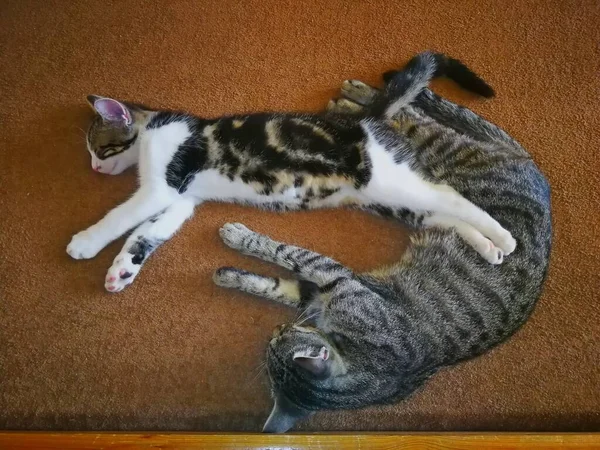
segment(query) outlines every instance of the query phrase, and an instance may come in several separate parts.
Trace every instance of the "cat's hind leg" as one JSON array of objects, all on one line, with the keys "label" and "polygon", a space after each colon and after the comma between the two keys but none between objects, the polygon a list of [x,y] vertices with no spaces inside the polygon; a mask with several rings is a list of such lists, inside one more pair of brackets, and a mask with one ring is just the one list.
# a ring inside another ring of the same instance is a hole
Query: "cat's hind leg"
[{"label": "cat's hind leg", "polygon": [[114,260],[113,264],[108,270],[105,281],[105,288],[111,292],[120,292],[135,279],[144,263],[154,250],[172,236],[193,213],[195,203],[188,199],[180,199],[174,203],[162,212],[143,223],[132,232],[121,251]]},{"label": "cat's hind leg", "polygon": [[362,191],[372,202],[385,205],[394,208],[406,208],[413,211],[428,211],[454,217],[463,221],[477,229],[482,234],[488,238],[508,256],[514,250],[517,244],[509,231],[505,229],[487,213],[464,197],[457,191],[449,185],[430,182],[419,173],[411,168],[410,164],[406,162],[398,164],[394,159],[393,155],[374,138],[372,132],[366,128],[370,135],[367,147],[372,164],[372,176],[370,182]]}]

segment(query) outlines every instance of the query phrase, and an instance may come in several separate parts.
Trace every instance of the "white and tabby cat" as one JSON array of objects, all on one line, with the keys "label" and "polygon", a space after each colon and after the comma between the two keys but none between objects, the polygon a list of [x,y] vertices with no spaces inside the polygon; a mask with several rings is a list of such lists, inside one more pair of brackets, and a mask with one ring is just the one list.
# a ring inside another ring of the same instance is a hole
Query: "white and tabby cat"
[{"label": "white and tabby cat", "polygon": [[390,211],[415,226],[452,228],[489,263],[498,264],[515,249],[516,242],[508,231],[489,215],[422,166],[410,142],[398,133],[391,118],[415,98],[434,76],[447,76],[466,88],[485,96],[493,95],[491,88],[459,61],[437,53],[426,52],[413,57],[404,70],[406,77],[390,84],[361,115],[326,113],[319,114],[265,113],[206,119],[180,112],[159,111],[107,98],[89,96],[88,100],[97,113],[88,131],[87,142],[94,170],[115,175],[138,163],[140,188],[131,198],[110,212],[96,224],[72,237],[66,251],[75,259],[92,258],[109,243],[135,228],[109,270],[105,282],[106,290],[119,292],[134,280],[144,262],[156,247],[171,237],[192,214],[195,206],[207,200],[243,202],[273,209],[325,208],[349,205],[382,214]]}]

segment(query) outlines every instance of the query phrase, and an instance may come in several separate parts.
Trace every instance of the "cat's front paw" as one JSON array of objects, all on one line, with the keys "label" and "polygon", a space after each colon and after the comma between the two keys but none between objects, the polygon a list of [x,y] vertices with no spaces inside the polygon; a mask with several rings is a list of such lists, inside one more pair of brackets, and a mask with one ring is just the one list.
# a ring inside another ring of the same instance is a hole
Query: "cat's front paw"
[{"label": "cat's front paw", "polygon": [[105,243],[93,233],[88,230],[85,230],[74,235],[67,247],[67,252],[73,259],[90,259],[97,255],[100,250],[104,247]]},{"label": "cat's front paw", "polygon": [[256,233],[249,229],[241,223],[227,223],[221,227],[219,231],[220,236],[224,243],[228,246],[235,249],[241,249],[243,246],[243,240],[249,236],[256,235]]},{"label": "cat's front paw", "polygon": [[120,291],[133,282],[140,270],[141,266],[140,264],[135,264],[132,262],[134,255],[127,253],[122,253],[117,256],[108,271],[105,280],[105,289],[110,292],[115,293]]},{"label": "cat's front paw", "polygon": [[214,272],[213,276],[213,280],[215,284],[222,287],[231,288],[238,288],[241,286],[240,279],[240,274],[244,272],[240,270],[233,267],[221,267]]}]

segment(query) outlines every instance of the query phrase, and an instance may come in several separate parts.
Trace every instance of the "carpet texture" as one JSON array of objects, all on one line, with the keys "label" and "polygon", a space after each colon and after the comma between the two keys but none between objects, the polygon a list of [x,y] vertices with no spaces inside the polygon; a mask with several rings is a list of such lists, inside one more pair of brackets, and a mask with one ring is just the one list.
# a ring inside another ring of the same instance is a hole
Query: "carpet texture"
[{"label": "carpet texture", "polygon": [[229,251],[218,239],[217,228],[227,221],[239,221],[280,240],[305,246],[337,259],[355,269],[364,270],[398,259],[408,240],[401,226],[360,213],[340,210],[275,214],[240,206],[208,204],[198,208],[194,218],[150,259],[133,285],[116,296],[103,291],[104,275],[124,240],[112,244],[91,261],[72,261],[64,250],[72,234],[92,224],[133,191],[137,182],[133,171],[115,178],[92,172],[82,133],[91,117],[84,95],[94,93],[168,108],[181,108],[206,116],[265,110],[320,110],[336,94],[343,79],[351,77],[375,83],[383,71],[399,66],[419,50],[436,49],[464,60],[495,87],[499,98],[482,102],[446,83],[436,83],[436,91],[466,104],[502,126],[524,144],[549,178],[553,189],[554,246],[549,276],[541,301],[527,325],[510,341],[483,357],[442,372],[408,401],[394,405],[351,412],[321,413],[300,426],[304,430],[600,430],[599,193],[600,5],[597,1],[417,1],[269,0],[237,2],[133,1],[93,2],[6,0],[0,6],[1,127],[0,142],[0,427],[5,429],[182,430],[259,430],[271,407],[266,375],[258,369],[273,326],[292,318],[292,310],[214,286],[210,275],[220,265],[234,265],[265,273],[277,273],[275,268]]}]

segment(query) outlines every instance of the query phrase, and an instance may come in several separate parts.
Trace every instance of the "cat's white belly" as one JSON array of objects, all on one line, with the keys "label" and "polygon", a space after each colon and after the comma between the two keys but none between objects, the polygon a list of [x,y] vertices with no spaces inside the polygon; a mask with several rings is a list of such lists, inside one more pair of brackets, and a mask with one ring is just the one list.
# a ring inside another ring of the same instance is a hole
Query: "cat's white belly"
[{"label": "cat's white belly", "polygon": [[193,180],[190,184],[185,194],[187,196],[191,196],[200,201],[212,200],[230,202],[241,202],[255,204],[284,203],[288,205],[300,205],[303,192],[301,188],[290,188],[280,193],[274,193],[267,195],[261,195],[249,184],[245,183],[239,179],[231,180],[214,169],[209,169],[196,174]]},{"label": "cat's white belly", "polygon": [[410,168],[408,162],[396,163],[392,152],[388,151],[383,145],[376,140],[366,125],[365,130],[369,137],[366,148],[371,161],[371,178],[366,187],[360,190],[365,202],[373,202],[391,207],[408,208],[415,210],[429,209],[435,201],[436,186],[425,179],[419,174]]}]

